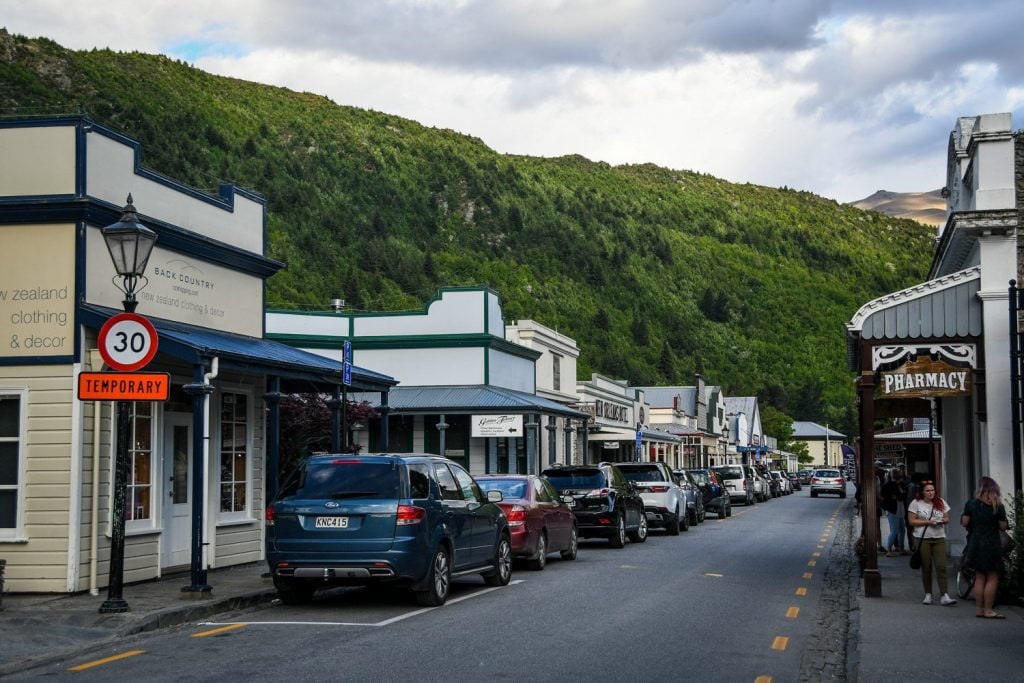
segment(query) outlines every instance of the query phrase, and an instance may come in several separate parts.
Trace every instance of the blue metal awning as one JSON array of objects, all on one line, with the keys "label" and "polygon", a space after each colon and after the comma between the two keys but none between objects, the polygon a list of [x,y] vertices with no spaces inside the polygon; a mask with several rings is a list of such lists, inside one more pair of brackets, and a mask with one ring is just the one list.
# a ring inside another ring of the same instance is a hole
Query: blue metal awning
[{"label": "blue metal awning", "polygon": [[[209,362],[213,357],[217,357],[222,367],[264,375],[277,376],[287,380],[299,380],[311,382],[315,385],[339,385],[343,384],[343,363],[266,339],[228,333],[147,316],[159,335],[158,353],[167,355],[195,365]],[[398,382],[393,377],[352,366],[352,389],[358,391],[387,391]],[[98,330],[111,316],[120,312],[113,309],[87,304],[80,306],[80,323]],[[314,390],[325,389],[320,386]]]},{"label": "blue metal awning", "polygon": [[[453,386],[401,386],[392,388],[388,396],[388,405],[392,414],[399,413],[476,412],[537,412],[560,415],[580,419],[586,418],[587,414],[562,404],[531,394],[510,389],[487,385],[457,385]],[[379,403],[373,396],[365,396],[366,400],[377,408]]]}]

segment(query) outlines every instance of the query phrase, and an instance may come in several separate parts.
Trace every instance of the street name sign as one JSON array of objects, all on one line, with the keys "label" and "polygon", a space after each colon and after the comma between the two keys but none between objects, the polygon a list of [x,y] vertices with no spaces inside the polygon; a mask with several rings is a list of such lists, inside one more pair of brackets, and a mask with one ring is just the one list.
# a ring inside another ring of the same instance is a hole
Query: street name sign
[{"label": "street name sign", "polygon": [[114,370],[125,372],[133,372],[146,366],[156,354],[158,346],[158,335],[153,325],[145,317],[132,313],[121,313],[111,317],[100,329],[98,340],[100,354],[106,364]]}]

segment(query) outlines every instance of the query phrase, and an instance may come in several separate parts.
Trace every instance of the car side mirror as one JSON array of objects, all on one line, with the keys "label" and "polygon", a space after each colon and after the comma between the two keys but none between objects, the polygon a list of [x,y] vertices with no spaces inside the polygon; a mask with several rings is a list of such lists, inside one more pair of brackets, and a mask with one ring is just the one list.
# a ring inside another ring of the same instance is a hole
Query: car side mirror
[{"label": "car side mirror", "polygon": [[503,495],[501,491],[495,490],[488,490],[486,495],[488,502],[497,503],[503,501]]}]

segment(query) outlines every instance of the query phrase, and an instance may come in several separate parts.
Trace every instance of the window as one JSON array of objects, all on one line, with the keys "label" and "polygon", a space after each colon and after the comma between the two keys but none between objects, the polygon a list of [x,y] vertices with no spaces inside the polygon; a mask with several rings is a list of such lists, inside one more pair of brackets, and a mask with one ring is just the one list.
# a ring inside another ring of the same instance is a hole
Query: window
[{"label": "window", "polygon": [[552,368],[553,390],[557,391],[561,391],[561,355],[552,353]]},{"label": "window", "polygon": [[24,427],[25,413],[24,404],[25,394],[24,390],[0,390],[0,539],[12,539],[21,537],[24,508],[21,484],[24,479]]},{"label": "window", "polygon": [[415,499],[428,499],[430,496],[430,482],[429,465],[420,463],[409,464],[408,469],[410,488],[410,498]]},{"label": "window", "polygon": [[458,466],[453,466],[450,468],[453,473],[461,490],[463,498],[468,501],[486,502],[483,495],[477,484],[467,472]]},{"label": "window", "polygon": [[442,499],[456,501],[463,500],[461,492],[450,471],[446,465],[440,464],[434,464],[435,477],[441,491]]},{"label": "window", "polygon": [[240,393],[224,392],[221,397],[220,428],[221,433],[220,448],[220,510],[221,514],[244,513],[248,511],[249,460],[248,396]]},{"label": "window", "polygon": [[548,434],[548,465],[553,465],[557,460],[557,435],[556,418],[553,416],[549,416],[547,428]]},{"label": "window", "polygon": [[153,455],[154,404],[147,402],[129,402],[129,431],[128,473],[125,512],[125,521],[137,523],[125,528],[153,526]]}]

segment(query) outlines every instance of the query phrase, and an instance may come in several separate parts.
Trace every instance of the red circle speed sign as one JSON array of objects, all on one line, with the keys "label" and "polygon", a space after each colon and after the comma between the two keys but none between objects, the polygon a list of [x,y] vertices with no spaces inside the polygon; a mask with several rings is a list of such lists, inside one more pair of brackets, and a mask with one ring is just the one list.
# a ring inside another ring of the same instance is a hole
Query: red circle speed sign
[{"label": "red circle speed sign", "polygon": [[98,340],[100,354],[106,364],[115,370],[129,372],[144,368],[155,356],[158,346],[158,336],[155,328],[145,317],[132,313],[121,313],[110,318],[100,330]]}]

